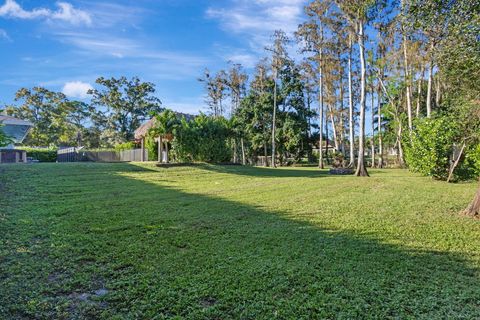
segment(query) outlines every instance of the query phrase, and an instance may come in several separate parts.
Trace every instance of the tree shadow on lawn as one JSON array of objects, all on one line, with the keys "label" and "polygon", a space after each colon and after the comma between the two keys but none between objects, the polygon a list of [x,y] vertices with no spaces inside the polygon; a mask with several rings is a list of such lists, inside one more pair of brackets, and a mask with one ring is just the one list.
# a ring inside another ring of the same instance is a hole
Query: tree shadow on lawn
[{"label": "tree shadow on lawn", "polygon": [[258,167],[235,165],[216,165],[202,164],[197,167],[213,172],[233,174],[246,176],[261,177],[277,177],[281,178],[298,177],[314,178],[331,176],[327,170],[313,169],[311,168],[307,170],[304,168],[300,168],[295,169],[286,167],[273,168],[265,167]]},{"label": "tree shadow on lawn", "polygon": [[[176,316],[191,319],[354,318],[473,318],[480,314],[480,282],[478,271],[461,256],[451,253],[412,250],[381,242],[375,238],[348,231],[333,230],[289,217],[287,212],[272,212],[258,207],[200,194],[186,193],[168,186],[152,183],[118,174],[129,171],[124,166],[102,168],[86,167],[69,182],[74,182],[63,191],[75,187],[76,193],[66,197],[57,193],[49,211],[33,218],[44,224],[44,255],[26,255],[11,263],[30,266],[30,274],[0,273],[0,284],[5,283],[7,300],[19,307],[2,310],[10,317],[97,318],[171,318]],[[82,294],[95,292],[101,286],[109,291],[104,297],[80,299]],[[98,193],[98,197],[84,198],[94,188]],[[143,172],[151,169],[129,166],[135,171]]]}]

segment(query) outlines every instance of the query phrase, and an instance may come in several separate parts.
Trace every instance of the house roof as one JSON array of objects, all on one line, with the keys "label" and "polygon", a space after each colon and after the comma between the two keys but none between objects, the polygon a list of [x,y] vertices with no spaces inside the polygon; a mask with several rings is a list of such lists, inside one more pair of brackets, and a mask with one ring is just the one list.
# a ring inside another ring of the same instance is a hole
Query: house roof
[{"label": "house roof", "polygon": [[19,119],[6,115],[0,114],[0,123],[2,123],[4,127],[2,129],[6,135],[13,139],[13,143],[21,143],[25,138],[29,130],[33,125],[31,122]]},{"label": "house roof", "polygon": [[0,114],[0,122],[4,124],[5,125],[14,125],[29,126],[33,126],[33,124],[31,122],[13,117],[11,116]]}]

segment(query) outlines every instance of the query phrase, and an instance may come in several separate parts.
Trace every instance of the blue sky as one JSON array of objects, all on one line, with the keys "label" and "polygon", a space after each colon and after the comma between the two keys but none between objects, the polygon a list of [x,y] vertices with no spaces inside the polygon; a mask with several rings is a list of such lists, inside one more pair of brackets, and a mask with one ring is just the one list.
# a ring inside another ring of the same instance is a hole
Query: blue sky
[{"label": "blue sky", "polygon": [[84,99],[86,90],[92,86],[97,76],[138,76],[145,81],[156,83],[157,93],[164,106],[180,111],[192,113],[205,110],[202,85],[197,81],[206,67],[212,70],[224,69],[228,60],[240,63],[251,69],[258,59],[265,55],[264,48],[276,28],[292,33],[303,18],[304,0],[153,0],[119,1],[68,0],[64,1],[0,0],[0,103],[11,103],[15,92],[20,88],[40,85],[52,90],[62,91],[72,99]]}]

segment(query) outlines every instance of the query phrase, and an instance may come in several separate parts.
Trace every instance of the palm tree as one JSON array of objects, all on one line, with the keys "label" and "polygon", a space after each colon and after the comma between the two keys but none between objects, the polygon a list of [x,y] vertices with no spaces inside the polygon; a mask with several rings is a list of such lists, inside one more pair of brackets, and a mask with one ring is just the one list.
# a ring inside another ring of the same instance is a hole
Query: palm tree
[{"label": "palm tree", "polygon": [[153,134],[159,138],[159,157],[161,162],[163,160],[161,156],[163,151],[164,141],[167,143],[165,143],[166,157],[165,162],[169,164],[169,153],[168,142],[173,141],[173,135],[176,129],[180,125],[180,121],[178,118],[176,113],[171,110],[167,109],[160,113],[155,116],[156,120],[154,128],[150,129],[150,133]]}]

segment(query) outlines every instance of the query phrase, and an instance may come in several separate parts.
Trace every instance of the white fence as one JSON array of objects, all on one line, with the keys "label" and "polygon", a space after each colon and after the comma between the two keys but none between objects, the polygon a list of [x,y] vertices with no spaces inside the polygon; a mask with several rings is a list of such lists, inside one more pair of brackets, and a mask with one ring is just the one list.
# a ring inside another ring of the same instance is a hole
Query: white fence
[{"label": "white fence", "polygon": [[84,150],[80,148],[70,147],[72,148],[67,148],[58,150],[57,155],[57,162],[79,162],[83,161],[104,162],[123,162],[144,161],[148,160],[148,150],[144,150],[144,155],[142,159],[142,149],[137,149],[127,150],[116,152],[118,151],[94,151]]}]

